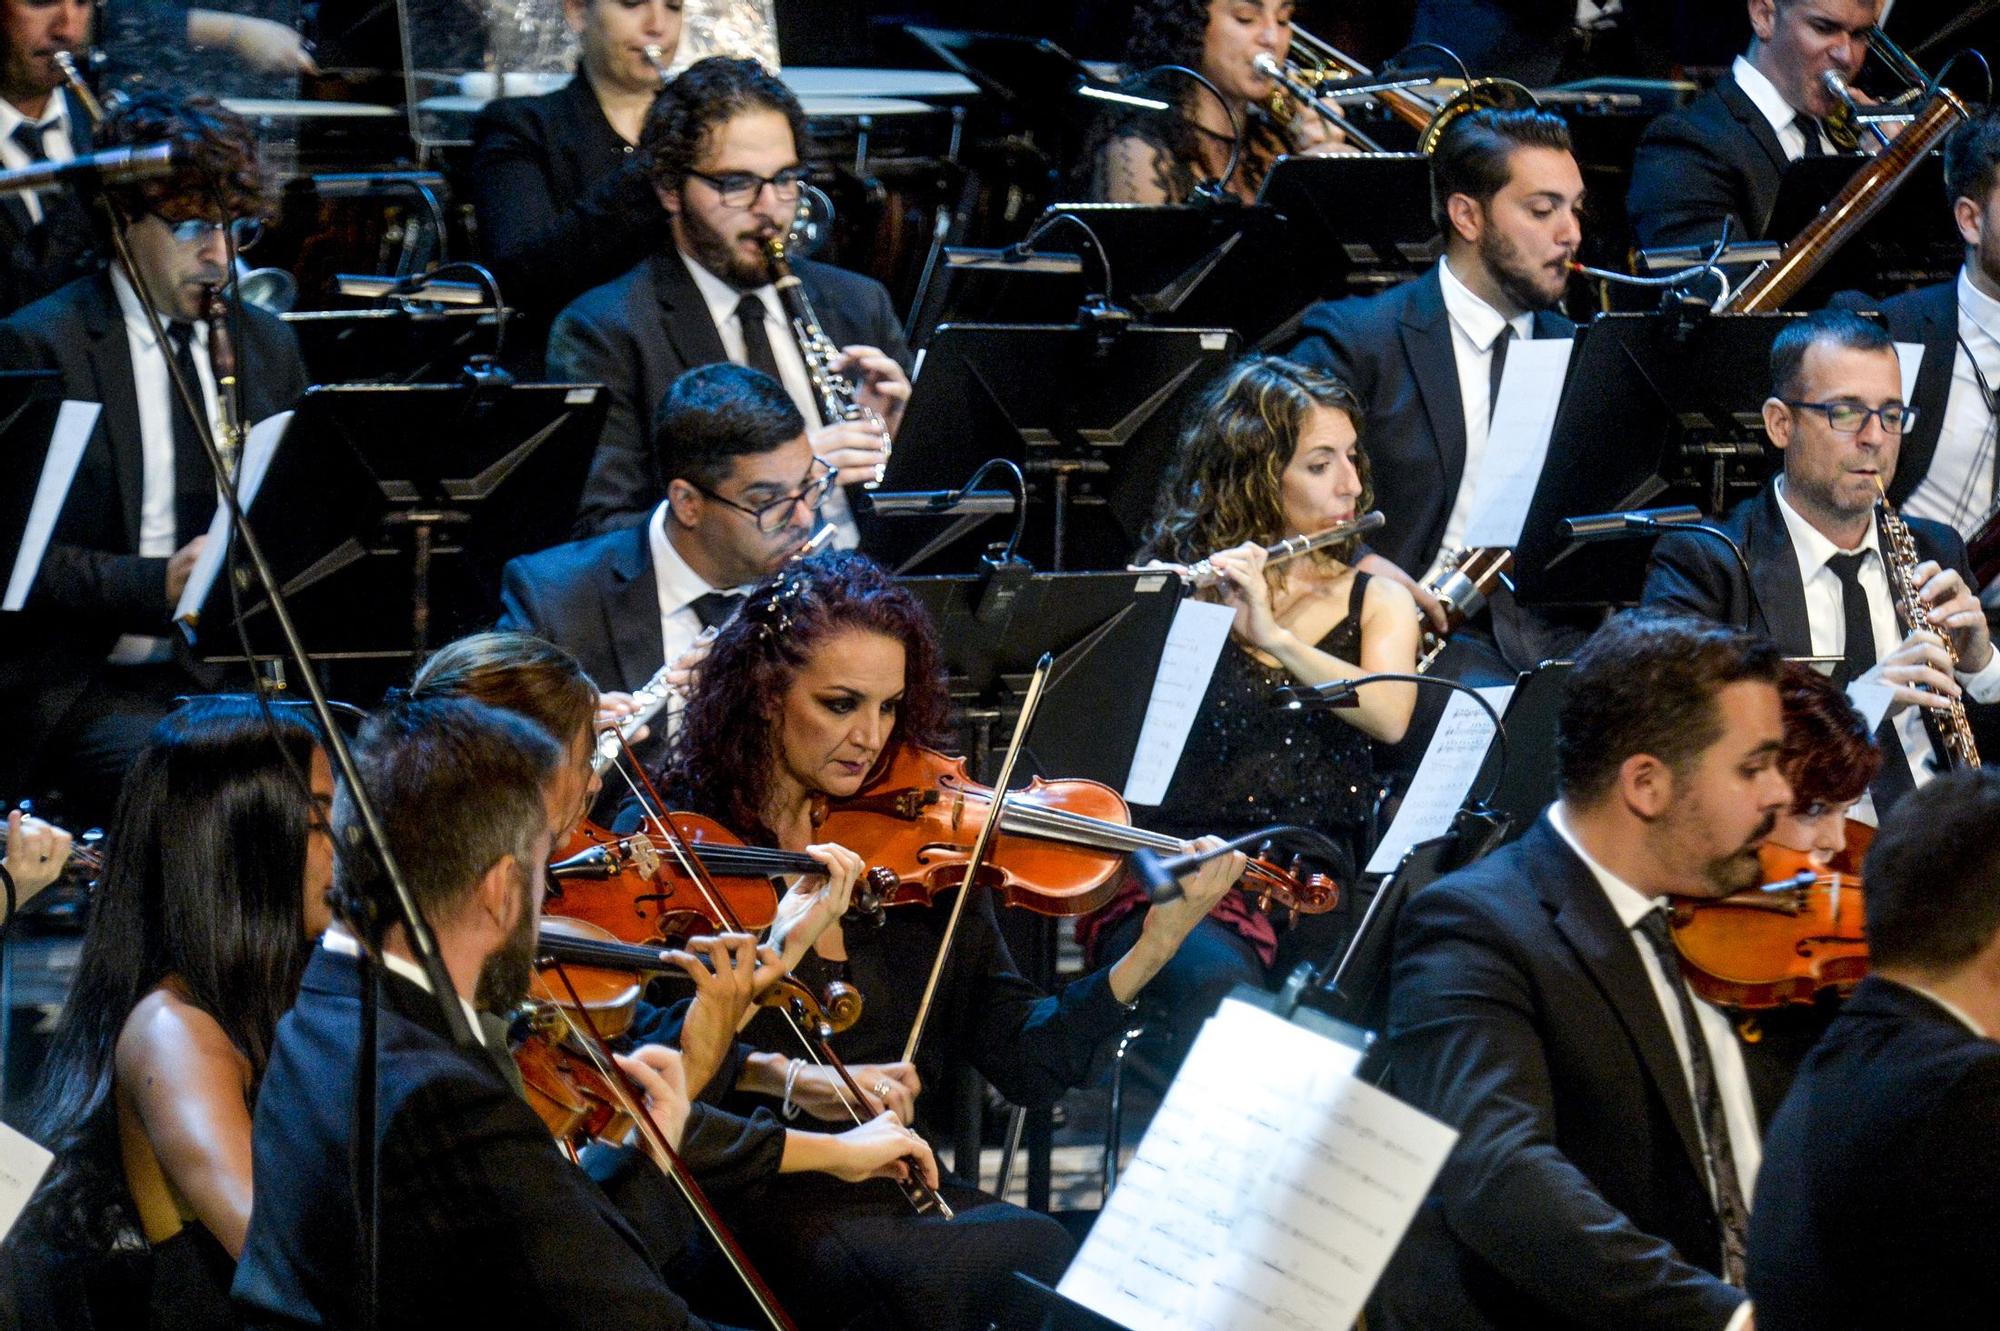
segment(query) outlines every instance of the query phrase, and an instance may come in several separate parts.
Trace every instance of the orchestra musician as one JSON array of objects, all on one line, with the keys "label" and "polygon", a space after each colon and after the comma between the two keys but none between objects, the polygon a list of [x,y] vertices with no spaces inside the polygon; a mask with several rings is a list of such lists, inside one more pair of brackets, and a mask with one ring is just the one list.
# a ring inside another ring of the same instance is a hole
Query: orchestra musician
[{"label": "orchestra musician", "polygon": [[[721,630],[696,676],[661,789],[669,807],[709,815],[751,843],[798,850],[814,839],[815,811],[855,791],[901,747],[936,741],[947,707],[935,634],[920,604],[863,556],[830,551],[793,564],[752,591],[742,612]],[[1097,1049],[1123,1028],[1134,1000],[1244,869],[1243,855],[1215,857],[1181,880],[1185,896],[1151,907],[1134,946],[1114,961],[1046,996],[1018,973],[1000,932],[990,893],[977,891],[966,905],[936,1001],[935,1022],[910,1064],[901,1060],[950,911],[950,894],[930,904],[888,907],[882,924],[830,922],[794,969],[811,988],[844,978],[867,996],[860,1018],[833,1040],[840,1057],[869,1071],[858,1079],[873,1113],[886,1102],[905,1108],[925,1086],[940,1086],[947,1057],[964,1057],[1015,1105],[1047,1104],[1082,1080]],[[958,1218],[915,1217],[899,1191],[878,1183],[854,1185],[804,1175],[782,1180],[738,1231],[780,1292],[816,1326],[845,1326],[866,1311],[886,1326],[976,1330],[1005,1317],[1014,1270],[1053,1283],[1071,1255],[1071,1240],[1051,1218],[1007,1205],[948,1177],[940,1188]],[[776,1100],[791,1076],[790,1061],[764,1016],[747,1033],[761,1051],[749,1061],[742,1088]],[[801,1268],[786,1257],[803,1251],[813,1258]]]},{"label": "orchestra musician", "polygon": [[[766,243],[787,233],[797,212],[808,169],[799,161],[805,115],[794,93],[754,61],[716,57],[697,62],[664,89],[649,114],[641,143],[672,240],[623,275],[582,295],[559,314],[548,342],[549,378],[606,384],[611,404],[583,496],[577,534],[594,534],[638,523],[658,502],[657,482],[649,474],[648,416],[674,379],[688,368],[727,360],[761,370],[782,383],[807,422],[813,452],[834,468],[843,486],[874,479],[908,398],[911,356],[885,289],[872,279],[802,259],[792,265],[838,354],[831,368],[854,382],[857,404],[873,412],[877,420],[823,421],[803,355],[775,286]],[[827,515],[848,547],[860,539],[842,492],[829,495]]]},{"label": "orchestra musician", "polygon": [[[0,698],[14,722],[8,745],[0,746],[0,789],[59,788],[82,821],[102,821],[131,758],[178,695],[205,691],[215,680],[170,637],[171,617],[201,549],[218,500],[212,466],[167,376],[170,354],[204,400],[211,428],[220,428],[222,410],[209,353],[208,295],[226,277],[225,225],[246,239],[274,202],[247,122],[210,100],[145,94],[126,103],[100,127],[100,147],[172,142],[187,162],[163,177],[108,190],[127,219],[124,234],[168,336],[159,347],[138,296],[122,271],[85,276],[0,321],[0,366],[58,370],[62,397],[101,406],[20,621],[0,644]],[[276,317],[248,305],[240,310],[243,420],[251,423],[290,407],[307,383],[295,338]]]},{"label": "orchestra musician", "polygon": [[[1170,111],[1122,114],[1099,123],[1085,157],[1089,198],[1122,203],[1186,203],[1202,182],[1216,182],[1223,192],[1253,202],[1272,163],[1281,155],[1313,155],[1348,150],[1344,133],[1309,108],[1293,105],[1287,122],[1279,122],[1266,107],[1278,85],[1252,66],[1260,53],[1284,63],[1292,41],[1293,0],[1143,0],[1134,8],[1120,67],[1127,84],[1175,103]],[[1150,73],[1165,64],[1194,69],[1211,82],[1223,100],[1181,72]],[[1243,141],[1233,178],[1225,179],[1239,134]]]},{"label": "orchestra musician", "polygon": [[661,87],[662,75],[646,54],[650,47],[660,52],[663,65],[672,59],[682,29],[682,0],[564,0],[563,16],[581,46],[575,75],[565,86],[544,95],[497,99],[482,109],[472,127],[472,156],[466,175],[485,259],[525,326],[511,326],[518,343],[530,346],[538,363],[549,322],[564,305],[591,288],[612,280],[662,247],[668,239],[667,219],[654,194],[647,155],[638,148],[644,123]]},{"label": "orchestra musician", "polygon": [[1742,1058],[1727,1017],[1685,988],[1670,939],[1665,896],[1719,897],[1759,882],[1758,848],[1792,800],[1781,767],[1780,657],[1771,644],[1701,620],[1637,611],[1614,617],[1578,651],[1557,722],[1558,799],[1522,838],[1411,895],[1397,922],[1385,1036],[1391,1091],[1459,1131],[1458,1141],[1378,1289],[1379,1326],[1390,1328],[1574,1327],[1734,1331],[1750,1322],[1741,1286],[1743,1226],[1758,1172],[1759,1132]]},{"label": "orchestra musician", "polygon": [[[1206,558],[1224,579],[1214,590],[1195,593],[1237,609],[1230,640],[1210,680],[1174,777],[1147,827],[1183,838],[1210,832],[1229,837],[1280,821],[1326,832],[1345,853],[1344,862],[1322,867],[1342,885],[1355,884],[1371,840],[1376,785],[1369,741],[1400,740],[1415,704],[1416,685],[1385,681],[1359,691],[1357,708],[1296,713],[1270,707],[1274,688],[1414,669],[1418,636],[1415,604],[1401,584],[1358,571],[1350,563],[1359,538],[1267,568],[1265,546],[1350,521],[1373,506],[1370,467],[1357,433],[1362,411],[1350,391],[1329,376],[1261,355],[1242,360],[1207,393],[1192,413],[1142,557],[1188,566]],[[1336,951],[1327,916],[1303,916],[1282,930],[1243,893],[1221,899],[1152,984],[1184,1049],[1235,982],[1267,985],[1303,956],[1322,963]],[[1136,883],[1128,883],[1116,899],[1078,924],[1087,957],[1122,954],[1143,930],[1145,900]]]},{"label": "orchestra musician", "polygon": [[139,753],[109,834],[106,868],[93,899],[80,962],[25,1124],[57,1157],[14,1244],[14,1285],[28,1324],[120,1326],[232,1327],[227,1293],[252,1210],[251,1115],[280,1015],[292,1002],[313,940],[331,918],[324,898],[333,872],[326,823],[333,781],[315,731],[290,707],[261,708],[248,697],[203,697],[173,711]]},{"label": "orchestra musician", "polygon": [[[1307,312],[1289,358],[1350,384],[1365,408],[1362,431],[1368,442],[1379,505],[1388,520],[1360,568],[1405,583],[1437,630],[1446,628],[1442,606],[1424,585],[1459,548],[1473,512],[1479,472],[1507,346],[1516,339],[1571,337],[1575,326],[1559,312],[1581,236],[1583,184],[1564,121],[1548,112],[1480,110],[1461,116],[1445,129],[1431,158],[1433,215],[1444,238],[1444,254],[1429,273],[1377,295],[1316,303]],[[1552,641],[1545,625],[1511,609],[1492,616],[1502,656],[1515,668],[1530,668],[1571,640]],[[1513,677],[1504,664],[1493,662],[1494,674]]]},{"label": "orchestra musician", "polygon": [[[94,7],[87,0],[0,0],[0,168],[17,169],[42,160],[65,162],[90,149],[92,126],[52,57],[58,51],[80,58],[89,44]],[[0,317],[82,276],[95,252],[91,220],[81,201],[65,191],[0,196]]]},{"label": "orchestra musician", "polygon": [[2000,1224],[2000,1149],[1989,1127],[2000,1113],[2000,909],[1992,889],[2000,840],[2000,782],[1991,771],[1967,770],[1948,774],[1902,801],[1885,821],[1867,856],[1865,907],[1871,969],[1809,1057],[1766,1137],[1766,1166],[1750,1231],[1749,1286],[1764,1331],[1843,1331],[1897,1325],[1964,1331],[1990,1324],[2000,1285],[1987,1240]]},{"label": "orchestra musician", "polygon": [[1841,105],[1821,82],[1828,70],[1852,81],[1866,59],[1869,33],[1885,7],[1880,0],[1747,0],[1753,39],[1747,52],[1735,59],[1727,76],[1684,108],[1649,124],[1637,149],[1627,200],[1628,214],[1640,247],[1706,244],[1718,239],[1726,220],[1732,242],[1767,238],[1781,178],[1790,162],[1839,151],[1826,136],[1824,123]]},{"label": "orchestra musician", "polygon": [[1591,77],[1616,76],[1657,79],[1671,78],[1675,54],[1670,40],[1678,6],[1667,0],[1576,0],[1572,3],[1545,3],[1540,0],[1417,0],[1410,43],[1438,43],[1456,53],[1477,77],[1505,77],[1538,89]]},{"label": "orchestra musician", "polygon": [[1920,561],[1911,578],[1933,621],[1948,627],[1957,656],[1956,671],[1937,635],[1902,626],[1892,593],[1877,502],[1897,474],[1900,445],[1916,414],[1903,403],[1897,352],[1882,328],[1847,311],[1820,311],[1788,324],[1774,341],[1771,356],[1772,395],[1763,407],[1766,433],[1782,454],[1782,471],[1761,492],[1740,503],[1718,524],[1742,550],[1753,580],[1747,587],[1734,555],[1721,541],[1688,532],[1666,536],[1654,548],[1643,596],[1644,604],[1707,617],[1767,635],[1790,655],[1841,657],[1835,679],[1845,687],[1879,664],[1882,682],[1894,690],[1894,701],[1877,734],[1886,759],[1858,816],[1870,822],[1905,792],[1931,778],[1941,758],[1923,718],[1961,697],[1977,705],[2000,700],[2000,667],[1970,577],[1964,543],[1950,527],[1916,518],[1907,520]]},{"label": "orchestra musician", "polygon": [[65,829],[17,810],[9,811],[4,855],[0,855],[0,877],[13,886],[6,894],[11,913],[0,918],[1,930],[17,912],[42,891],[59,880],[68,863],[73,844],[73,836]]},{"label": "orchestra musician", "polygon": [[[459,697],[395,703],[364,725],[354,756],[412,894],[436,936],[440,954],[479,1048],[455,1047],[400,923],[388,923],[380,972],[376,1140],[357,1144],[354,1129],[361,976],[354,936],[336,922],[308,960],[297,1001],[280,1022],[258,1099],[253,1134],[257,1197],[231,1294],[247,1326],[357,1325],[365,1316],[353,1179],[371,1145],[379,1162],[375,1299],[381,1328],[534,1322],[547,1327],[702,1327],[659,1273],[642,1239],[586,1174],[567,1159],[501,1068],[507,1055],[476,1020],[476,1005],[504,1009],[527,994],[554,820],[579,806],[578,774],[554,740],[526,718]],[[678,1143],[688,1107],[679,1054],[647,1044],[617,1062],[643,1092],[645,1110],[669,1146]],[[339,858],[334,891],[387,903],[379,876],[360,853]],[[338,845],[360,843],[354,802],[344,787],[335,798],[333,828]],[[640,1181],[669,1191],[665,1173],[649,1172]]]}]

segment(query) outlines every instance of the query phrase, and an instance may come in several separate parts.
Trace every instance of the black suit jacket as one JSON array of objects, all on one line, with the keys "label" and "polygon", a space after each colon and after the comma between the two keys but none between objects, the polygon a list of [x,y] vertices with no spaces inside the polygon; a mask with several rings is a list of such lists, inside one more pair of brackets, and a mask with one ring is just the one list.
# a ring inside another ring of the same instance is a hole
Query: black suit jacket
[{"label": "black suit jacket", "polygon": [[[379,1029],[380,1271],[381,1327],[493,1326],[679,1328],[701,1326],[659,1275],[637,1234],[584,1172],[565,1159],[489,1053],[456,1050],[444,1033],[433,998],[391,972],[384,975]],[[352,1188],[354,1072],[359,1026],[359,974],[353,959],[318,949],[310,960],[296,1004],[282,1020],[257,1101],[253,1141],[257,1197],[232,1293],[249,1326],[356,1326],[357,1242]]]},{"label": "black suit jacket", "polygon": [[[1478,77],[1508,77],[1537,89],[1556,80],[1576,17],[1574,0],[1418,0],[1410,42],[1440,42],[1455,51]],[[1670,7],[1662,0],[1627,0],[1618,24],[1629,34],[1636,66],[1628,72],[1641,77],[1665,77],[1672,59],[1669,48]]]},{"label": "black suit jacket", "polygon": [[[6,315],[54,291],[89,271],[96,262],[94,228],[90,211],[75,193],[67,189],[41,194],[42,220],[33,222],[20,195],[0,195],[0,315]],[[71,145],[78,155],[91,151],[90,119],[65,88],[56,94],[65,99]]]},{"label": "black suit jacket", "polygon": [[484,253],[510,304],[525,316],[537,341],[561,307],[589,289],[613,279],[668,243],[668,220],[647,175],[644,158],[611,127],[581,70],[569,84],[543,96],[504,98],[488,104],[474,121],[468,183]]},{"label": "black suit jacket", "polygon": [[657,579],[652,565],[647,523],[641,523],[510,560],[503,569],[501,629],[529,633],[568,649],[601,690],[627,691],[640,687],[658,673],[664,663]]},{"label": "black suit jacket", "polygon": [[[576,534],[581,536],[629,525],[648,513],[665,495],[652,456],[651,419],[667,388],[684,370],[727,360],[720,334],[680,254],[669,245],[623,275],[582,295],[560,313],[550,334],[547,362],[550,380],[604,383],[611,403],[581,502]],[[803,259],[793,265],[828,336],[837,345],[861,344],[878,346],[907,369],[914,363],[885,289],[874,279]]]},{"label": "black suit jacket", "polygon": [[[138,555],[144,453],[135,381],[126,328],[108,275],[84,277],[0,321],[0,366],[57,369],[64,398],[102,403],[102,412],[86,447],[26,607],[0,645],[0,708],[10,719],[9,743],[0,744],[0,791],[23,778],[53,727],[103,670],[105,657],[121,633],[165,634],[170,626],[165,584],[167,560]],[[275,316],[246,305],[241,353],[246,414],[253,422],[291,407],[307,385],[305,368],[291,331]],[[178,533],[181,545],[199,533]]]},{"label": "black suit jacket", "polygon": [[1646,130],[1637,149],[1626,206],[1638,244],[1643,248],[1714,241],[1728,217],[1732,239],[1764,239],[1788,160],[1773,128],[1732,77],[1726,76],[1683,109],[1657,119]]},{"label": "black suit jacket", "polygon": [[1969,1331],[1992,1326],[2000,1303],[2000,1265],[1993,1260],[1993,1237],[2000,1232],[2000,1133],[2000,1043],[1979,1037],[1929,998],[1883,978],[1865,979],[1809,1057],[1768,1133],[1750,1232],[1748,1283],[1760,1331],[1842,1331],[1899,1326]]},{"label": "black suit jacket", "polygon": [[[1451,329],[1437,269],[1374,296],[1316,303],[1303,315],[1299,340],[1285,353],[1298,363],[1330,373],[1357,391],[1365,412],[1361,436],[1370,462],[1378,506],[1388,519],[1372,547],[1410,574],[1421,577],[1437,555],[1464,473],[1466,447],[1465,424]],[[1576,326],[1560,315],[1543,312],[1534,317],[1535,338],[1571,337]]]},{"label": "black suit jacket", "polygon": [[1606,1331],[1721,1331],[1744,1295],[1719,1279],[1719,1237],[1686,1076],[1638,952],[1599,884],[1544,816],[1519,841],[1413,894],[1398,920],[1385,1036],[1391,1087],[1401,1099],[1455,1127],[1462,1134],[1381,1284],[1379,1325],[1390,1328],[1602,1328]]}]

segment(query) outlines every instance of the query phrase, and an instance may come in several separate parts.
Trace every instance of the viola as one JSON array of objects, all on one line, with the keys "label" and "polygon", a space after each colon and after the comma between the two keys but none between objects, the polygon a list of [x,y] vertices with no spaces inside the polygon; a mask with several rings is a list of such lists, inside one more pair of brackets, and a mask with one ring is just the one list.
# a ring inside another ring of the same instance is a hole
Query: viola
[{"label": "viola", "polygon": [[1815,862],[1809,853],[1767,843],[1758,852],[1764,881],[1757,887],[1716,899],[1677,898],[1672,905],[1672,928],[1689,986],[1718,1007],[1752,1011],[1814,1002],[1822,991],[1850,992],[1868,970],[1861,877],[1856,873]]},{"label": "viola", "polygon": [[[970,779],[963,761],[918,746],[902,745],[887,765],[853,796],[828,802],[817,833],[860,854],[865,861],[894,876],[894,888],[856,887],[856,908],[871,913],[887,905],[925,904],[962,883],[967,858],[993,802],[993,790]],[[1172,855],[1187,849],[1182,840],[1132,826],[1129,808],[1118,792],[1097,781],[1079,778],[1047,780],[1037,777],[1024,788],[1009,792],[1001,825],[977,881],[999,892],[1002,903],[1057,917],[1084,915],[1111,900],[1118,888],[1116,874],[1126,856],[1142,848]],[[1339,886],[1324,874],[1297,875],[1265,859],[1251,859],[1239,886],[1269,903],[1315,915],[1332,909],[1338,902]]]}]

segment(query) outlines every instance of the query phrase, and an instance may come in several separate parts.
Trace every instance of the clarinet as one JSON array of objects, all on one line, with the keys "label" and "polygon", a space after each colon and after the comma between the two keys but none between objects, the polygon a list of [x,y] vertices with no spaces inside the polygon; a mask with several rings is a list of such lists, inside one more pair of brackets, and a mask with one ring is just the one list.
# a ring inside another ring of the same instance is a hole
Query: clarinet
[{"label": "clarinet", "polygon": [[838,422],[859,421],[871,425],[882,437],[882,461],[877,464],[873,478],[862,483],[865,489],[875,490],[883,481],[890,452],[890,439],[879,414],[859,403],[853,383],[832,368],[840,352],[823,331],[804,289],[787,258],[788,235],[781,234],[766,241],[766,251],[773,273],[776,292],[792,324],[792,329],[810,378],[823,421],[830,425]]},{"label": "clarinet", "polygon": [[221,429],[216,440],[227,474],[221,481],[226,484],[232,482],[247,438],[247,427],[242,418],[237,358],[229,326],[230,307],[220,287],[209,289],[205,312],[209,327],[208,351],[216,385],[216,396],[221,418]]},{"label": "clarinet", "polygon": [[[1877,502],[1884,535],[1885,563],[1898,614],[1907,629],[1932,632],[1940,639],[1955,671],[1958,664],[1958,656],[1949,631],[1932,624],[1929,610],[1917,594],[1918,586],[1913,576],[1919,562],[1911,531],[1885,495]],[[1926,720],[1934,724],[1934,733],[1950,768],[1979,768],[1981,761],[1962,698],[1952,699],[1941,713],[1927,709]]]}]

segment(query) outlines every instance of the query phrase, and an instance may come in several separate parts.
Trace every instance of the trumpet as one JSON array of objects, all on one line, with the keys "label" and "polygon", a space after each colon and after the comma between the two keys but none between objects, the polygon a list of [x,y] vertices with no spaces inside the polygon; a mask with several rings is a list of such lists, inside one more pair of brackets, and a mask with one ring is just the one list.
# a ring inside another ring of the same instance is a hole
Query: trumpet
[{"label": "trumpet", "polygon": [[[1358,517],[1311,534],[1290,538],[1265,547],[1267,567],[1287,561],[1381,528],[1387,520],[1380,511],[1371,511]],[[1224,579],[1207,557],[1188,567],[1186,578],[1195,588],[1209,588],[1217,585]]]}]

